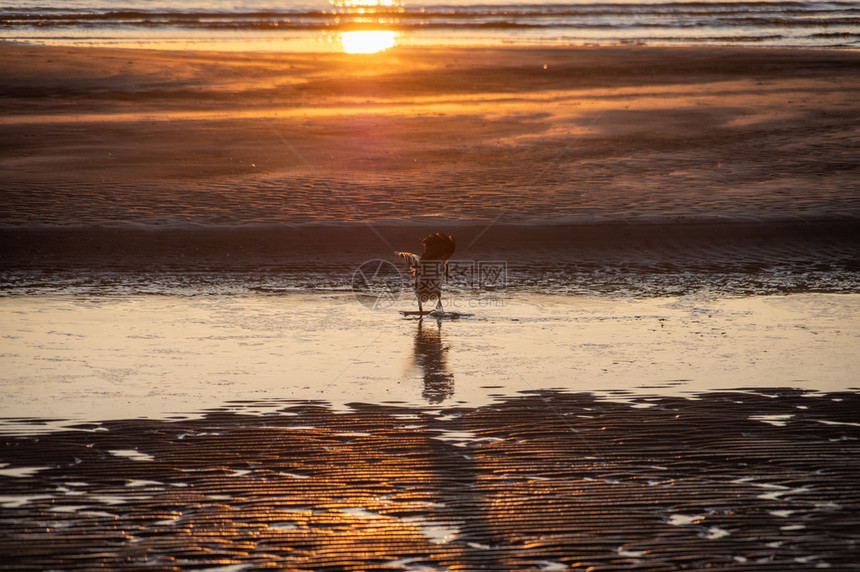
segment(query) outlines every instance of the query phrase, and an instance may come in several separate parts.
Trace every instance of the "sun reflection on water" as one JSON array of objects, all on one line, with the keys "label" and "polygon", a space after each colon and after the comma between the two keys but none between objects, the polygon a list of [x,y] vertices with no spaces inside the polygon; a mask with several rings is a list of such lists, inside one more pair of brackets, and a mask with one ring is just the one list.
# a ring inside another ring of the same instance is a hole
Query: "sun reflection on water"
[{"label": "sun reflection on water", "polygon": [[[403,12],[404,0],[331,0],[331,4],[335,7],[336,13],[344,15],[344,21],[349,22],[362,28],[370,24],[383,27],[387,24],[392,25],[398,24],[398,17],[392,17],[393,13]],[[352,54],[366,54],[380,52],[395,46],[398,33],[389,29],[358,29],[342,32],[339,36],[343,51]],[[367,17],[375,15],[380,17]]]},{"label": "sun reflection on water", "polygon": [[374,53],[385,50],[394,46],[397,33],[392,31],[362,30],[364,31],[357,31],[343,32],[340,36],[341,42],[344,52],[352,54],[363,54]]}]

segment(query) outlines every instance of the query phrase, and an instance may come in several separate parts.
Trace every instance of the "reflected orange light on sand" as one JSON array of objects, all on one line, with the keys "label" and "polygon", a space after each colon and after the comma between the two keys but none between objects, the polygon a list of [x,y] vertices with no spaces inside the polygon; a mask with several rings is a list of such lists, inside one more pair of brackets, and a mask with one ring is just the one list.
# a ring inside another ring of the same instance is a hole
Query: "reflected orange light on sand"
[{"label": "reflected orange light on sand", "polygon": [[359,31],[343,32],[340,38],[344,52],[352,54],[366,54],[379,52],[385,50],[394,46],[397,37],[397,33],[392,31]]}]

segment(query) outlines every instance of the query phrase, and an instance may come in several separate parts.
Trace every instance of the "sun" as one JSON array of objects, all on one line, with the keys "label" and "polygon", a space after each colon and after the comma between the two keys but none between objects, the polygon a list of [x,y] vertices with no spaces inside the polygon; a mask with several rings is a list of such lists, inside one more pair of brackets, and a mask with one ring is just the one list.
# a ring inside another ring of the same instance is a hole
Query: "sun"
[{"label": "sun", "polygon": [[402,0],[330,0],[331,4],[339,8],[344,8],[348,9],[353,8],[393,8],[402,7],[404,3]]},{"label": "sun", "polygon": [[340,38],[344,52],[352,54],[366,54],[379,52],[385,50],[394,46],[397,37],[397,33],[392,31],[375,31],[366,30],[362,31],[357,31],[343,32]]}]

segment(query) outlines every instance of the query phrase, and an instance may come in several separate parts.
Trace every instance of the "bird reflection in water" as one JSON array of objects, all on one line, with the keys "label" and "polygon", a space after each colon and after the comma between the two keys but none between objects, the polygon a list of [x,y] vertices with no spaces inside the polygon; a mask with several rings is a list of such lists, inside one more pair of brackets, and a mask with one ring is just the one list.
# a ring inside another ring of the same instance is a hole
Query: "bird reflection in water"
[{"label": "bird reflection in water", "polygon": [[452,396],[454,392],[454,375],[448,370],[447,361],[447,355],[448,347],[444,347],[441,332],[441,320],[436,320],[435,324],[425,323],[424,319],[419,319],[415,338],[414,353],[414,363],[423,372],[424,386],[422,395],[430,404],[437,404]]}]

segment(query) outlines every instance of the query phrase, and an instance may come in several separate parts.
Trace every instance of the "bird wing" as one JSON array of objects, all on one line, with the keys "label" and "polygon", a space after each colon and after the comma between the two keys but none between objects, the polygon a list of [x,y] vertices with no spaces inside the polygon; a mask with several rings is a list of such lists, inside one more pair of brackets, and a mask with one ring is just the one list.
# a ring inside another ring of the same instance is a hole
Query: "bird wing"
[{"label": "bird wing", "polygon": [[438,233],[428,235],[421,243],[424,247],[424,251],[419,260],[448,260],[453,254],[456,245],[453,236],[446,236]]},{"label": "bird wing", "polygon": [[408,263],[411,269],[417,267],[420,261],[420,257],[417,255],[412,253],[406,252],[395,251],[395,254],[405,259]]}]

